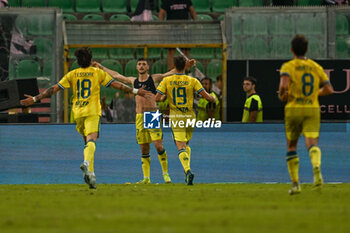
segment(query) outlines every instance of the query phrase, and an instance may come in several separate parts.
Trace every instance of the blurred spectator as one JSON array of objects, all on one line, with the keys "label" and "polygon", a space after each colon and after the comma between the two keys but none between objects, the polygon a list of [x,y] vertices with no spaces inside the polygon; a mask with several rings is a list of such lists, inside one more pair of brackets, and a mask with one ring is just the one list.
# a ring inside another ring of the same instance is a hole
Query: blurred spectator
[{"label": "blurred spectator", "polygon": [[151,21],[153,20],[152,13],[153,4],[153,0],[139,0],[138,4],[131,18],[131,20],[132,22],[137,21]]},{"label": "blurred spectator", "polygon": [[119,92],[117,92],[112,102],[113,122],[122,123],[135,123],[136,113],[136,102],[133,94],[131,93],[125,93],[125,98],[119,98]]},{"label": "blurred spectator", "polygon": [[[193,6],[191,0],[163,0],[160,10],[159,15],[159,20],[165,20],[165,18],[168,20],[188,20],[190,15],[193,20],[197,20],[197,15]],[[173,60],[175,49],[170,48],[169,50],[168,48],[167,62],[168,66],[168,70],[170,70],[174,67]],[[182,50],[187,57],[190,58],[190,54],[189,49],[186,49],[182,48]]]},{"label": "blurred spectator", "polygon": [[349,5],[349,1],[347,0],[323,0],[323,5]]},{"label": "blurred spectator", "polygon": [[274,6],[293,6],[295,1],[296,0],[274,0],[272,1],[273,5]]},{"label": "blurred spectator", "polygon": [[106,103],[106,98],[104,95],[101,99],[101,123],[103,123],[112,122],[113,120],[111,111],[109,107]]},{"label": "blurred spectator", "polygon": [[222,75],[218,75],[216,78],[216,82],[215,85],[213,85],[212,91],[218,96],[220,101],[221,101],[222,97],[222,92],[223,86]]},{"label": "blurred spectator", "polygon": [[212,91],[212,81],[209,77],[205,77],[201,82],[204,88],[208,93],[216,98],[216,103],[212,103],[201,97],[199,100],[198,105],[198,111],[197,120],[205,121],[206,120],[210,118],[220,119],[220,107],[219,100],[215,93],[213,92]]},{"label": "blurred spectator", "polygon": [[8,7],[8,1],[6,0],[0,0],[0,8]]}]

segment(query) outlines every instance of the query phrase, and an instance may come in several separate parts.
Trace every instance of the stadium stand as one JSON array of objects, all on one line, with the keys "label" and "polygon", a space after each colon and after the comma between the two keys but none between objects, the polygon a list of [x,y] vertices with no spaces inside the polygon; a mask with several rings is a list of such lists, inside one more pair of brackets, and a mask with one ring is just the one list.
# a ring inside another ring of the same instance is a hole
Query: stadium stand
[{"label": "stadium stand", "polygon": [[271,40],[270,47],[271,53],[271,57],[276,58],[284,58],[289,57],[291,56],[290,47],[290,42],[291,38],[289,37],[282,37],[276,36]]},{"label": "stadium stand", "polygon": [[78,61],[74,61],[70,68],[70,70],[73,70],[79,68],[79,66],[77,62]]},{"label": "stadium stand", "polygon": [[22,3],[22,7],[46,7],[47,5],[47,1],[45,0],[23,0],[21,1]]},{"label": "stadium stand", "polygon": [[18,64],[16,68],[16,79],[21,78],[35,78],[39,76],[41,76],[40,66],[38,62],[34,60],[21,60]]},{"label": "stadium stand", "polygon": [[152,74],[161,73],[166,73],[168,70],[167,65],[167,63],[166,59],[160,59],[162,60],[157,60],[152,66]]},{"label": "stadium stand", "polygon": [[34,39],[34,43],[36,46],[36,55],[40,58],[47,58],[51,56],[52,56],[53,51],[53,47],[52,40],[47,38],[39,37]]},{"label": "stadium stand", "polygon": [[103,12],[116,13],[126,13],[127,11],[127,1],[125,0],[121,0],[117,1],[115,0],[103,0],[102,3],[102,8]]},{"label": "stadium stand", "polygon": [[225,12],[226,9],[233,6],[237,6],[237,0],[212,0],[212,8],[213,12]]},{"label": "stadium stand", "polygon": [[[205,70],[203,65],[198,59],[196,62],[196,66],[204,75],[205,71]],[[194,67],[191,67],[190,70],[191,73],[194,73]]]},{"label": "stadium stand", "polygon": [[[160,59],[162,54],[162,49],[158,48],[149,48],[148,50],[148,54],[147,58],[150,59]],[[142,48],[137,48],[136,51],[136,58],[138,58],[145,57],[144,53],[144,49]]]},{"label": "stadium stand", "polygon": [[101,61],[101,63],[103,66],[108,68],[109,69],[116,71],[121,74],[123,74],[123,68],[120,62],[116,60],[112,59],[109,59]]},{"label": "stadium stand", "polygon": [[76,10],[77,12],[86,13],[97,13],[101,12],[100,9],[100,0],[76,0]]},{"label": "stadium stand", "polygon": [[272,16],[269,22],[270,28],[270,33],[273,35],[293,35],[295,30],[294,29],[294,22],[291,16],[287,16],[287,15],[284,17],[276,16]]},{"label": "stadium stand", "polygon": [[138,73],[136,69],[137,60],[135,59],[131,59],[133,60],[128,61],[125,67],[125,76],[130,77],[138,77]]},{"label": "stadium stand", "polygon": [[210,21],[214,19],[209,15],[205,14],[197,14],[197,20],[202,21]]},{"label": "stadium stand", "polygon": [[213,80],[216,80],[216,77],[221,74],[222,74],[222,61],[220,60],[211,60],[207,66],[206,75]]},{"label": "stadium stand", "polygon": [[245,57],[250,58],[269,58],[269,50],[268,45],[266,41],[260,37],[251,37],[247,39],[243,45],[243,53]]},{"label": "stadium stand", "polygon": [[63,14],[63,20],[68,21],[73,21],[77,20],[77,17],[75,15],[69,14]]},{"label": "stadium stand", "polygon": [[213,48],[195,48],[191,49],[191,58],[198,59],[211,59],[215,58],[215,49]]},{"label": "stadium stand", "polygon": [[73,13],[74,11],[74,1],[72,0],[49,0],[48,6],[51,7],[57,7],[62,8],[63,12],[66,13]]},{"label": "stadium stand", "polygon": [[263,0],[240,0],[239,2],[239,6],[242,7],[250,7],[259,6],[263,6]]},{"label": "stadium stand", "polygon": [[218,20],[222,21],[223,19],[224,21],[225,15],[220,15],[218,18]]},{"label": "stadium stand", "polygon": [[112,21],[130,21],[130,17],[128,15],[122,14],[115,14],[111,16],[110,16],[109,20]]},{"label": "stadium stand", "polygon": [[103,21],[105,20],[103,16],[98,14],[86,14],[82,19],[82,20],[97,21]]},{"label": "stadium stand", "polygon": [[346,16],[342,14],[337,14],[336,17],[336,35],[348,35],[349,33],[349,24],[348,20]]},{"label": "stadium stand", "polygon": [[8,0],[8,3],[10,7],[20,7],[21,6],[20,1],[21,0]]},{"label": "stadium stand", "polygon": [[215,50],[216,54],[215,58],[216,56],[216,59],[222,59],[222,51],[223,53],[222,48],[216,48],[216,52]]},{"label": "stadium stand", "polygon": [[39,36],[49,36],[53,35],[53,31],[54,19],[52,16],[48,15],[34,15],[29,18],[28,31],[28,32],[30,35]]},{"label": "stadium stand", "polygon": [[[296,22],[296,31],[298,34],[311,35],[323,35],[324,32],[323,27],[322,18],[311,14],[303,14],[299,16]],[[304,23],[307,22],[309,23]]]},{"label": "stadium stand", "polygon": [[158,21],[159,20],[158,16],[157,16],[154,14],[152,14],[153,21]]},{"label": "stadium stand", "polygon": [[134,49],[132,48],[113,48],[109,50],[110,54],[110,58],[115,59],[121,59],[123,60],[134,59]]},{"label": "stadium stand", "polygon": [[[252,15],[250,16],[245,18],[243,22],[243,33],[246,35],[267,35],[268,33],[268,25],[266,17],[265,17],[261,15]],[[236,26],[236,25],[237,24],[233,25]]]},{"label": "stadium stand", "polygon": [[193,6],[196,12],[203,13],[207,13],[211,12],[210,5],[210,0],[192,0]]},{"label": "stadium stand", "polygon": [[91,51],[93,55],[93,59],[107,59],[109,58],[108,53],[108,49],[104,48],[91,48]]},{"label": "stadium stand", "polygon": [[298,0],[297,3],[298,6],[315,6],[322,5],[322,0]]},{"label": "stadium stand", "polygon": [[336,40],[336,57],[339,58],[347,58],[349,57],[348,50],[348,46],[345,39],[340,37],[337,37]]},{"label": "stadium stand", "polygon": [[130,4],[130,10],[132,13],[135,12],[137,5],[139,0],[129,0]]},{"label": "stadium stand", "polygon": [[108,87],[102,86],[101,87],[101,97],[106,97],[106,104],[109,105],[110,105],[117,91],[116,89]]}]

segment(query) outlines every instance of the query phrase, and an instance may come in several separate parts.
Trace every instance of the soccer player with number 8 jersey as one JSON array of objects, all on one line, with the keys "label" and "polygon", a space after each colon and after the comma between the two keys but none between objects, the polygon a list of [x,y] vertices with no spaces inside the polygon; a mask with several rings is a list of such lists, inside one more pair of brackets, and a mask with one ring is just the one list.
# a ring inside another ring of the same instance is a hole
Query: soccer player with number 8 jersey
[{"label": "soccer player with number 8 jersey", "polygon": [[291,52],[293,53],[294,59],[287,62],[282,65],[280,72],[279,97],[281,101],[286,102],[285,109],[285,128],[287,140],[287,153],[286,157],[288,170],[292,181],[292,187],[289,191],[290,195],[299,193],[301,191],[298,172],[299,168],[299,159],[296,150],[299,137],[302,132],[305,138],[305,142],[311,161],[313,169],[314,185],[320,187],[323,183],[323,179],[321,173],[321,151],[318,145],[318,140],[320,128],[320,107],[318,97],[328,95],[333,93],[333,88],[326,74],[321,66],[314,61],[305,57],[308,47],[308,40],[302,35],[296,35],[291,42]]},{"label": "soccer player with number 8 jersey", "polygon": [[34,97],[26,95],[27,99],[21,100],[21,104],[25,106],[29,106],[40,100],[51,96],[61,90],[68,88],[72,88],[73,92],[73,112],[77,130],[83,137],[85,143],[84,154],[84,161],[80,167],[83,172],[85,182],[90,186],[88,187],[95,189],[96,187],[96,177],[94,171],[94,164],[95,144],[97,140],[100,127],[101,106],[100,101],[100,86],[103,85],[107,87],[111,87],[146,97],[152,95],[152,93],[144,90],[143,88],[135,89],[129,87],[115,80],[108,74],[102,70],[91,66],[92,57],[92,53],[90,49],[86,47],[76,49],[75,55],[80,68],[73,70],[68,73],[56,84],[47,89],[42,93]]}]

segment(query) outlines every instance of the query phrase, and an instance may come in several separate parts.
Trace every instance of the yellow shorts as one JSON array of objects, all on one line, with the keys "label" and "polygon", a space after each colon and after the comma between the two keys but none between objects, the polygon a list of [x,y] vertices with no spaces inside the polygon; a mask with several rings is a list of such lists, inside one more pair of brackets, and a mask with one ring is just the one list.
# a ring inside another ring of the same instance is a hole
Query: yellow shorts
[{"label": "yellow shorts", "polygon": [[95,132],[99,133],[100,125],[100,116],[96,115],[91,115],[93,116],[82,117],[75,119],[76,123],[76,129],[82,136],[86,136],[92,133],[96,133]]},{"label": "yellow shorts", "polygon": [[188,128],[181,128],[183,129],[176,128],[172,128],[172,135],[174,140],[176,141],[183,142],[187,142],[191,140],[193,134],[194,128],[190,127]]},{"label": "yellow shorts", "polygon": [[301,133],[303,133],[304,137],[311,138],[318,138],[320,129],[320,108],[308,109],[300,109],[302,108],[295,109],[289,108],[291,109],[285,109],[285,128],[286,136],[288,140],[297,140],[300,136]]},{"label": "yellow shorts", "polygon": [[144,144],[154,142],[152,141],[162,140],[162,129],[144,129],[143,126],[143,114],[139,113],[137,114],[136,115],[136,123],[135,121],[136,127],[136,137],[138,144]]}]

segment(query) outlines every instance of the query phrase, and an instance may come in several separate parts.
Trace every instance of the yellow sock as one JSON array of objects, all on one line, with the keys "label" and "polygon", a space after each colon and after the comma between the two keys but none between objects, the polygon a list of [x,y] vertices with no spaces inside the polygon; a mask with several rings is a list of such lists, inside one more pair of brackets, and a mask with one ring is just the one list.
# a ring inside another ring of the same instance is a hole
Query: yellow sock
[{"label": "yellow sock", "polygon": [[188,155],[189,159],[189,163],[190,165],[191,155],[191,149],[187,144],[186,149],[186,151]]},{"label": "yellow sock", "polygon": [[186,171],[190,170],[190,165],[189,158],[188,154],[185,149],[181,149],[180,151],[179,149],[179,158],[183,167],[185,172],[188,172]]},{"label": "yellow sock", "polygon": [[296,151],[291,151],[289,152],[288,152],[286,157],[288,169],[292,182],[299,182],[298,169],[299,171],[299,159],[297,154]]},{"label": "yellow sock", "polygon": [[158,153],[158,155],[159,161],[162,168],[162,170],[163,174],[168,173],[168,169],[167,154],[165,150],[164,150]]},{"label": "yellow sock", "polygon": [[322,166],[321,165],[321,151],[319,147],[317,146],[312,146],[312,148],[311,146],[309,150],[309,154],[311,161],[313,167],[319,166],[318,167]]},{"label": "yellow sock", "polygon": [[91,140],[90,141],[89,140],[85,146],[84,151],[84,160],[90,161],[89,162],[89,172],[94,172],[94,155],[96,147],[95,142],[96,141]]},{"label": "yellow sock", "polygon": [[151,163],[150,155],[148,154],[144,155],[143,153],[142,158],[142,169],[144,178],[150,178],[150,161]]}]

